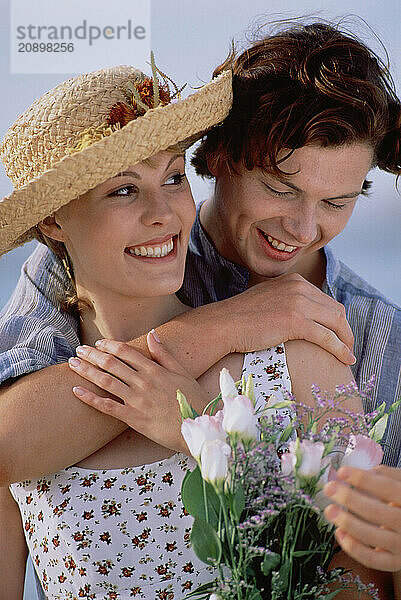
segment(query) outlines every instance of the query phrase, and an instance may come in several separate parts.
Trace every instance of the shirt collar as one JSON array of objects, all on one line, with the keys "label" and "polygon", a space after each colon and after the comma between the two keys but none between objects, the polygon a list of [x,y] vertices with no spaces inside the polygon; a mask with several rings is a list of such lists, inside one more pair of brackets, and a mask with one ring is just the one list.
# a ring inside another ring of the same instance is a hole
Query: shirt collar
[{"label": "shirt collar", "polygon": [[190,248],[201,256],[205,257],[208,264],[212,265],[216,273],[221,269],[227,269],[230,271],[235,273],[238,279],[238,287],[241,291],[247,288],[249,277],[249,272],[247,268],[231,261],[220,255],[200,221],[200,210],[203,203],[202,201],[197,207],[196,219],[194,225],[192,240],[195,244]]},{"label": "shirt collar", "polygon": [[332,298],[336,298],[337,282],[341,269],[340,261],[336,257],[332,249],[329,245],[325,245],[324,249],[326,260],[326,280],[325,282]]}]

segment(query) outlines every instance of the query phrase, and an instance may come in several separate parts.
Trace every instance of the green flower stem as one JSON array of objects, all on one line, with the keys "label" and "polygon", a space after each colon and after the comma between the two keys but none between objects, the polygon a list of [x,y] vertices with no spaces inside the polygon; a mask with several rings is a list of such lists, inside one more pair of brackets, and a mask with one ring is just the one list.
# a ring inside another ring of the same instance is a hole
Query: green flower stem
[{"label": "green flower stem", "polygon": [[232,542],[228,535],[229,529],[229,522],[224,500],[224,494],[220,491],[216,490],[220,501],[223,513],[225,528],[226,538],[229,546],[231,565],[232,574],[236,574],[237,569],[235,564],[235,560],[233,550]]},{"label": "green flower stem", "polygon": [[206,522],[209,522],[208,507],[206,491],[206,483],[202,476],[203,497],[204,499],[205,512]]}]

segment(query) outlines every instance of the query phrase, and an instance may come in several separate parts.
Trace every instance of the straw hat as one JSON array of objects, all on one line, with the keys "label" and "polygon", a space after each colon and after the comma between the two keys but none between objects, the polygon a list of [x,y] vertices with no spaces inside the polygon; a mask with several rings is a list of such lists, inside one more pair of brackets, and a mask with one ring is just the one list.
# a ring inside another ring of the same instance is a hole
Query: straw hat
[{"label": "straw hat", "polygon": [[[227,71],[183,100],[173,98],[167,84],[168,78],[157,69],[152,61],[153,79],[130,66],[118,66],[84,74],[61,83],[38,99],[19,117],[6,133],[0,148],[0,155],[15,189],[0,202],[0,256],[32,239],[38,223],[64,205],[130,166],[183,141],[186,148],[210,128],[224,119],[231,108],[232,98],[231,72]],[[157,84],[156,72],[164,78],[164,85]]]}]

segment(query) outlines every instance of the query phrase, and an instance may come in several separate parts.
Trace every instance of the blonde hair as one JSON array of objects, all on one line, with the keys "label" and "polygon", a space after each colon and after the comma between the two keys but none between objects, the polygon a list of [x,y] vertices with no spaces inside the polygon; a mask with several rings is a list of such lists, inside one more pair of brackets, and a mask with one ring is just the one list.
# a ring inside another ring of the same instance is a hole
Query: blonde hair
[{"label": "blonde hair", "polygon": [[63,292],[57,294],[57,298],[60,304],[61,309],[76,318],[80,319],[84,311],[93,309],[92,303],[86,298],[79,297],[77,292],[72,262],[70,258],[64,243],[53,239],[44,234],[37,225],[35,229],[35,238],[41,243],[45,245],[54,253],[61,263],[68,279],[69,286],[63,290]]}]

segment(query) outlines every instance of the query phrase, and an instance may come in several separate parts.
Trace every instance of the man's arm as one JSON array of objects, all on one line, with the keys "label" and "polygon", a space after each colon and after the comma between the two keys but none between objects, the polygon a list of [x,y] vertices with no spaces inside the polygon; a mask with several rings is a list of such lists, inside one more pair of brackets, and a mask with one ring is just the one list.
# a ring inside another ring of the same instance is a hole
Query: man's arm
[{"label": "man's arm", "polygon": [[1,550],[0,555],[0,600],[22,600],[24,588],[25,572],[26,562],[28,553],[25,541],[20,513],[18,507],[11,494],[8,488],[0,488],[0,546]]},{"label": "man's arm", "polygon": [[[353,338],[341,306],[295,273],[258,285],[235,297],[185,312],[156,330],[166,347],[192,376],[197,377],[228,353],[235,351],[242,352],[270,347],[289,339],[306,339],[326,348],[330,352],[342,358],[343,362],[350,362],[350,349]],[[0,485],[42,475],[76,463],[100,448],[121,433],[127,427],[120,422],[101,414],[80,402],[72,393],[72,387],[82,385],[83,380],[71,371],[67,363],[47,368],[23,377],[11,385],[0,389]],[[130,343],[147,356],[146,335]],[[85,386],[101,395],[102,391],[85,383]]]}]

